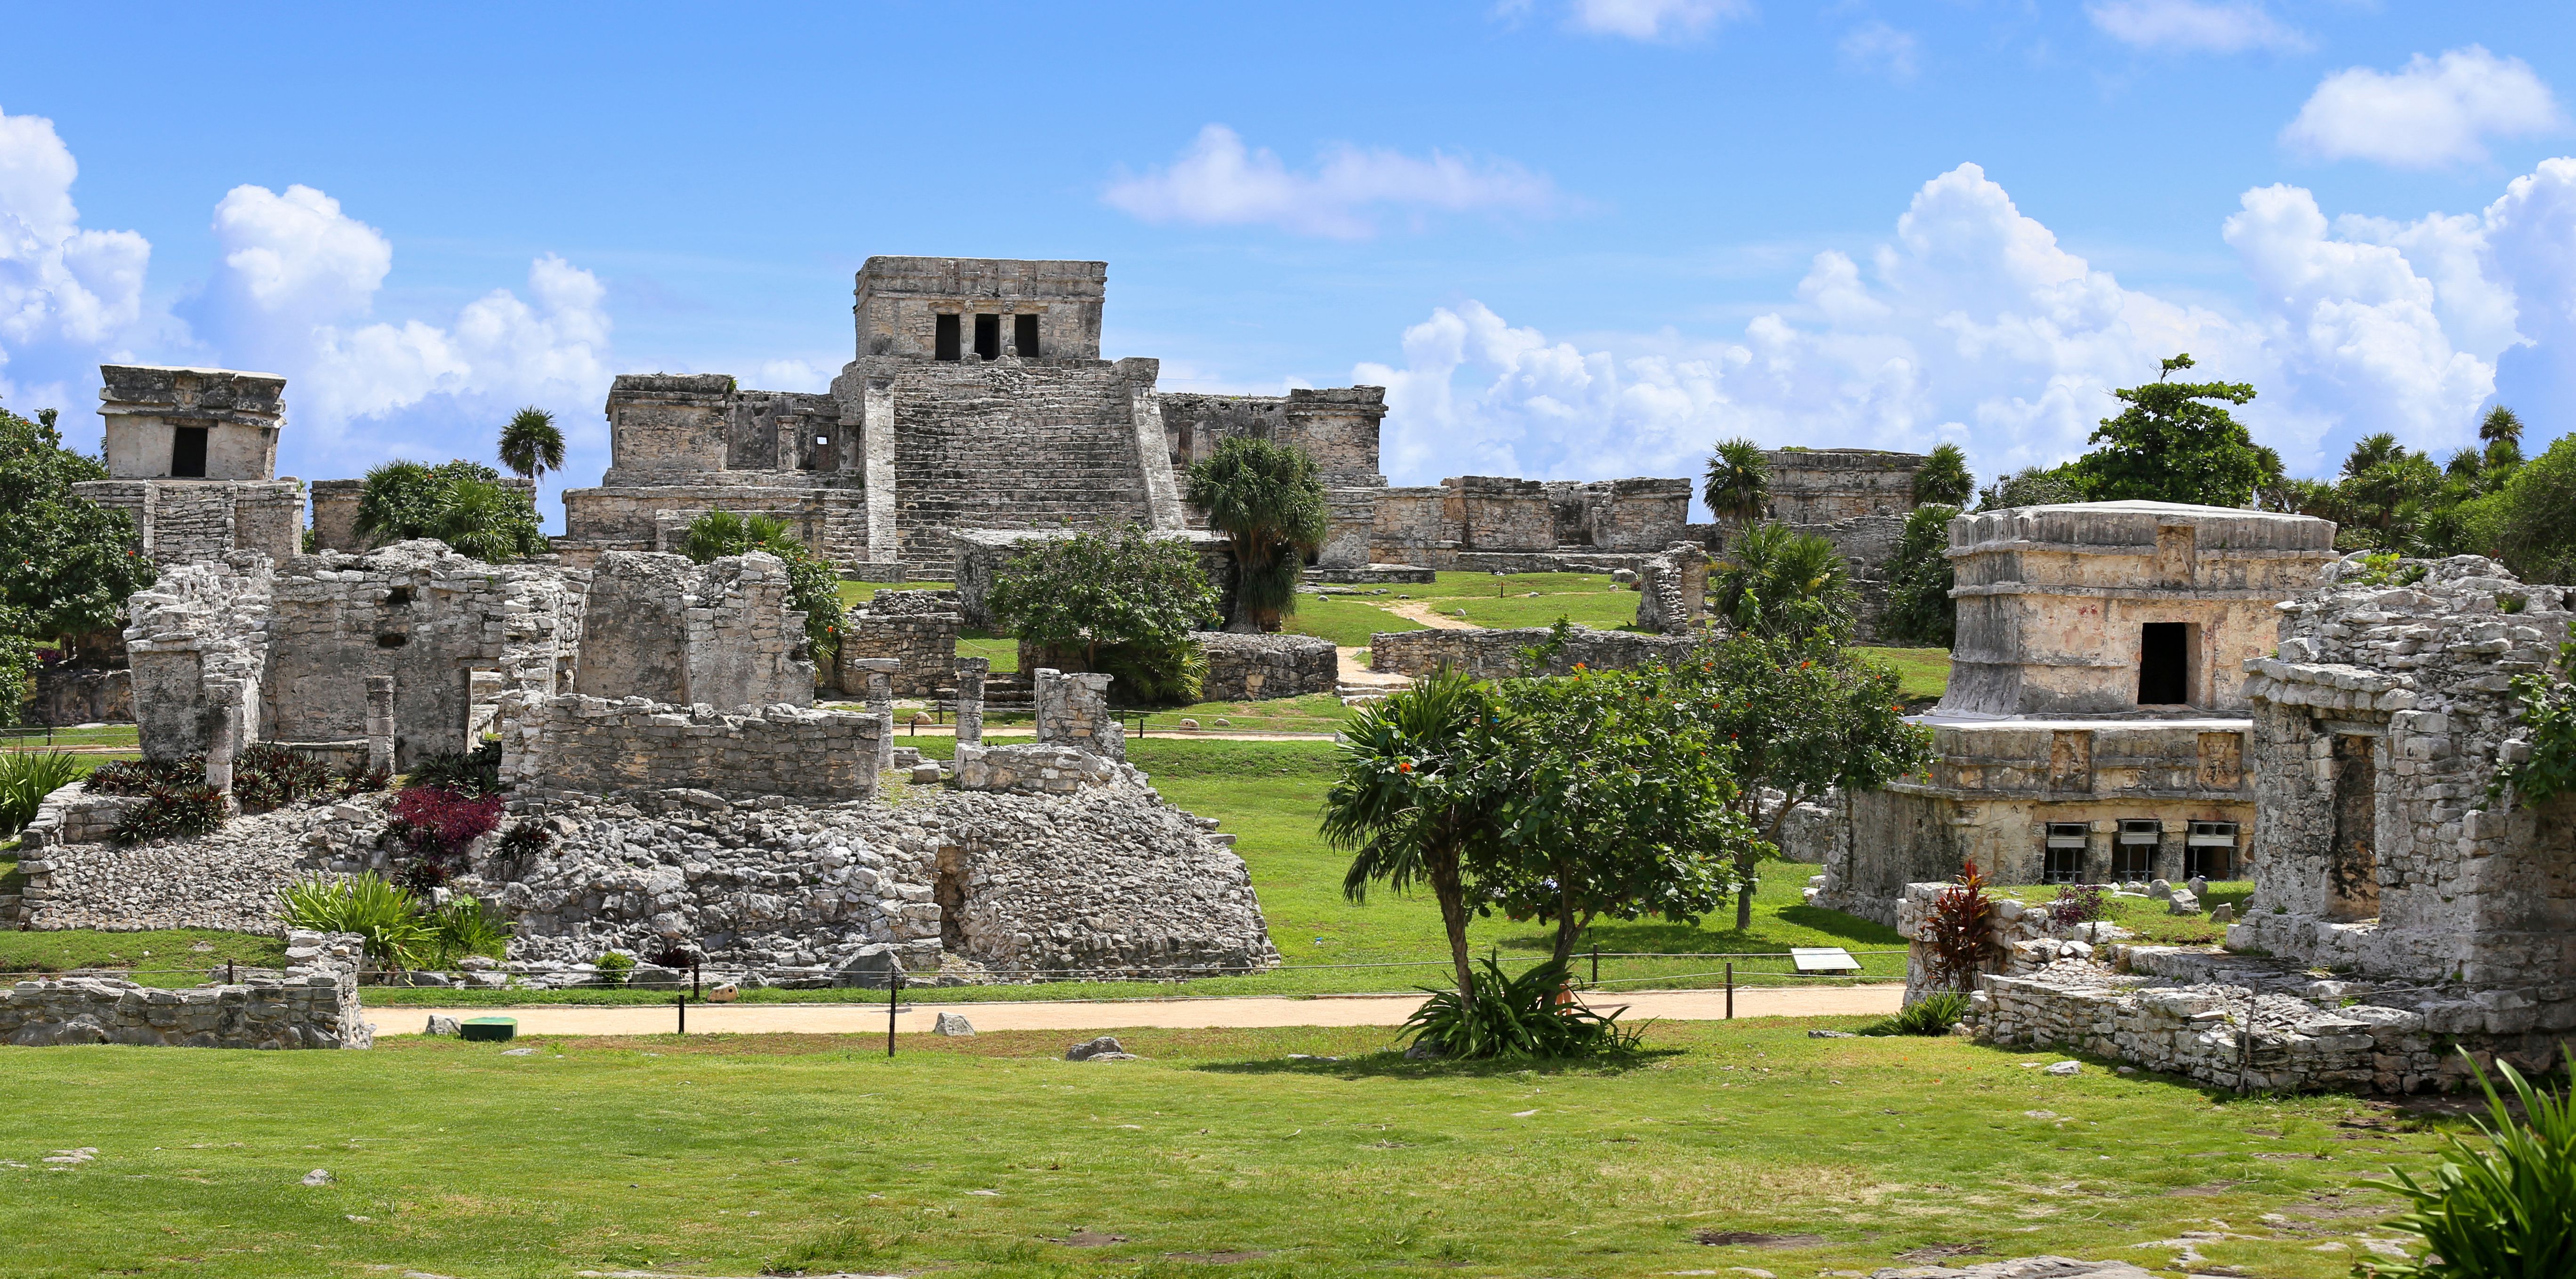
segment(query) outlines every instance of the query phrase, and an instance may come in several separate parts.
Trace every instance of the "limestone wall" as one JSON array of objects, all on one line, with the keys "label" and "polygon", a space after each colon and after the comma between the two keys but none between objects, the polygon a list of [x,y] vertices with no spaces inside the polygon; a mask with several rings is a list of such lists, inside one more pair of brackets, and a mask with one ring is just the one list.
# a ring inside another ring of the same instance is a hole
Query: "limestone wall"
[{"label": "limestone wall", "polygon": [[505,737],[504,780],[545,790],[596,794],[629,790],[695,789],[725,796],[784,796],[836,800],[871,797],[875,792],[882,725],[875,716],[774,704],[748,714],[719,713],[705,706],[682,707],[629,698],[612,701],[578,694],[550,698],[524,714],[520,733]]},{"label": "limestone wall", "polygon": [[1857,516],[1902,516],[1914,508],[1912,488],[1915,476],[1928,459],[1924,455],[1868,449],[1796,449],[1766,450],[1770,473],[1769,518],[1796,526],[1828,525]]},{"label": "limestone wall", "polygon": [[1163,392],[1158,397],[1171,464],[1176,473],[1211,456],[1222,439],[1240,436],[1293,444],[1314,460],[1325,486],[1383,488],[1386,479],[1379,471],[1379,425],[1386,411],[1383,387],[1356,386],[1324,389],[1298,388],[1283,396],[1237,396]]},{"label": "limestone wall", "polygon": [[[1100,326],[1107,271],[1106,262],[879,256],[868,257],[855,279],[856,350],[860,355],[922,360],[935,358],[938,315],[960,316],[962,353],[974,354],[973,315],[999,315],[1002,350],[1019,358],[1098,360],[1100,352]],[[1013,317],[1024,313],[1039,318],[1039,351],[1017,352]]]},{"label": "limestone wall", "polygon": [[2251,762],[2265,819],[2257,841],[2259,891],[2229,942],[2381,976],[2486,986],[2576,981],[2576,796],[2536,806],[2486,794],[2500,763],[2526,750],[2510,683],[2517,674],[2552,669],[2573,620],[2567,588],[2524,585],[2491,561],[2472,556],[2400,564],[2384,580],[2356,555],[2328,568],[2326,587],[2282,609],[2277,654],[2248,661],[2248,691],[2257,709]]},{"label": "limestone wall", "polygon": [[1034,672],[1034,701],[1036,738],[1040,744],[1071,747],[1116,760],[1124,760],[1123,724],[1109,708],[1107,695],[1113,676],[1097,673],[1070,673],[1042,667]]},{"label": "limestone wall", "polygon": [[272,374],[215,369],[103,364],[100,414],[104,420],[103,451],[110,476],[121,481],[172,476],[174,432],[194,429],[205,433],[202,479],[221,481],[267,481],[274,478],[276,441],[282,420],[285,378]]},{"label": "limestone wall", "polygon": [[[1510,677],[1521,673],[1521,651],[1545,644],[1552,634],[1548,628],[1433,630],[1380,633],[1371,636],[1371,670],[1418,676],[1429,674],[1446,664],[1481,678]],[[1545,674],[1565,674],[1579,663],[1593,669],[1626,669],[1685,653],[1697,641],[1689,637],[1649,635],[1574,627],[1565,647],[1547,667]]]},{"label": "limestone wall", "polygon": [[270,638],[268,627],[277,577],[267,557],[238,552],[225,561],[178,566],[162,573],[153,587],[130,598],[125,637],[141,752],[146,759],[169,760],[205,750],[224,705],[241,707],[244,741],[263,738],[261,686],[266,677]]},{"label": "limestone wall", "polygon": [[1258,700],[1334,692],[1339,686],[1338,651],[1330,640],[1318,637],[1281,634],[1256,635],[1221,632],[1193,632],[1191,638],[1207,657],[1208,669],[1201,696],[1204,701]]},{"label": "limestone wall", "polygon": [[1639,595],[1635,625],[1663,635],[1687,635],[1700,628],[1709,618],[1706,599],[1710,560],[1705,550],[1693,542],[1672,543],[1665,553],[1647,558],[1638,568],[1636,583]]},{"label": "limestone wall", "polygon": [[880,590],[865,604],[845,614],[838,656],[837,688],[849,695],[866,693],[866,672],[854,663],[869,659],[891,658],[902,664],[891,677],[896,697],[933,697],[952,683],[957,640],[962,626],[962,601],[958,591]]},{"label": "limestone wall", "polygon": [[125,511],[135,524],[144,554],[160,567],[215,561],[234,551],[256,551],[281,562],[300,552],[304,498],[301,483],[291,477],[283,480],[170,480],[116,479],[75,483],[73,493],[103,506]]},{"label": "limestone wall", "polygon": [[371,1048],[373,1028],[363,1020],[356,974],[363,960],[363,943],[357,934],[288,933],[288,968],[282,973],[262,973],[245,982],[173,989],[144,987],[119,979],[84,977],[20,981],[0,1004],[0,1039],[17,1046],[111,1043],[131,1045],[254,1049]]},{"label": "limestone wall", "polygon": [[125,722],[134,719],[130,671],[49,666],[40,668],[35,681],[35,695],[25,712],[31,724],[63,727],[94,722]]},{"label": "limestone wall", "polygon": [[815,674],[805,643],[803,612],[791,608],[785,563],[763,552],[722,558],[700,566],[678,555],[611,552],[602,556],[592,573],[583,606],[590,627],[581,646],[578,672],[570,691],[601,698],[639,697],[679,705],[703,704],[723,708],[781,703],[800,706],[812,703]]}]

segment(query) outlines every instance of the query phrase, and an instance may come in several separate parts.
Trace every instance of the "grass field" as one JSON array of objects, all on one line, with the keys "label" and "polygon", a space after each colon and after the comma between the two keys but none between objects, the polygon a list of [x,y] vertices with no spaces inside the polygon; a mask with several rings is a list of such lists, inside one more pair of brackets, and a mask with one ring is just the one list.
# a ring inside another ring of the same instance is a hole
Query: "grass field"
[{"label": "grass field", "polygon": [[908,1035],[891,1062],[876,1037],[671,1037],[522,1041],[536,1052],[405,1036],[369,1052],[218,1052],[104,1047],[0,1050],[23,1104],[1,1114],[0,1272],[28,1279],[105,1274],[246,1277],[330,1275],[553,1276],[630,1270],[730,1276],[855,1271],[980,1276],[1326,1277],[1397,1272],[1520,1277],[1859,1273],[1945,1255],[2112,1257],[2166,1270],[2188,1247],[2205,1273],[2337,1279],[2387,1240],[2391,1200],[2356,1184],[2394,1164],[2421,1173],[2436,1139],[2418,1116],[2344,1098],[2233,1099],[2151,1075],[2042,1075],[2054,1055],[2006,1052],[1953,1039],[1808,1039],[1806,1029],[1842,1021],[1655,1025],[1644,1057],[1623,1067],[1527,1069],[1402,1063],[1383,1029],[1123,1032],[1138,1062],[1063,1063],[1068,1032],[1006,1032],[955,1041]]},{"label": "grass field", "polygon": [[1901,695],[1909,702],[1936,702],[1945,692],[1951,666],[1949,650],[1870,647],[1855,647],[1852,652],[1870,657],[1894,667],[1899,674]]},{"label": "grass field", "polygon": [[846,609],[867,602],[880,590],[954,590],[954,582],[934,581],[891,583],[863,582],[844,579],[838,582],[840,603]]},{"label": "grass field", "polygon": [[1342,647],[1367,646],[1373,633],[1426,629],[1423,623],[1394,615],[1366,600],[1390,600],[1394,597],[1315,596],[1299,594],[1296,611],[1283,617],[1282,630],[1288,633],[1323,637]]}]

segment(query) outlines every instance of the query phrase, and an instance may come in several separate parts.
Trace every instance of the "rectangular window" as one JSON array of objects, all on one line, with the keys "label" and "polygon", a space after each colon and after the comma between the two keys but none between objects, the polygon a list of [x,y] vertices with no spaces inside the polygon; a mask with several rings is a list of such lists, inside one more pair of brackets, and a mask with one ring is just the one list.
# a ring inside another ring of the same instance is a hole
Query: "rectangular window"
[{"label": "rectangular window", "polygon": [[2142,627],[2138,701],[2140,705],[2182,705],[2188,703],[2188,623],[2146,623]]},{"label": "rectangular window", "polygon": [[174,429],[170,476],[182,478],[203,478],[206,474],[208,445],[208,427],[178,427]]},{"label": "rectangular window", "polygon": [[1033,313],[1014,316],[1014,350],[1016,355],[1024,359],[1038,358],[1040,354],[1039,323],[1041,318]]},{"label": "rectangular window", "polygon": [[1000,315],[978,314],[975,318],[974,338],[976,355],[985,360],[997,360],[1000,356]]},{"label": "rectangular window", "polygon": [[2046,829],[2043,874],[2043,883],[2081,883],[2087,841],[2086,826],[2082,823],[2050,823]]},{"label": "rectangular window", "polygon": [[2154,878],[2154,859],[2160,837],[2161,823],[2153,819],[2133,819],[2122,821],[2113,854],[2112,878],[2119,881],[2134,881]]},{"label": "rectangular window", "polygon": [[2202,876],[2214,881],[2235,879],[2235,851],[2238,835],[2237,824],[2232,822],[2194,821],[2189,824],[2184,871],[2185,878]]},{"label": "rectangular window", "polygon": [[934,359],[944,361],[959,361],[961,357],[961,317],[956,314],[939,314],[935,319]]}]

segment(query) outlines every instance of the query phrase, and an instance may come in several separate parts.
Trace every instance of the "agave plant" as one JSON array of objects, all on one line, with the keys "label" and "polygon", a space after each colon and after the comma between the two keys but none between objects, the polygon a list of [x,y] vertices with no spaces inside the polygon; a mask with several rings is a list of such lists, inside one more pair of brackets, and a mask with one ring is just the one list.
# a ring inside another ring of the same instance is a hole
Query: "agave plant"
[{"label": "agave plant", "polygon": [[368,955],[382,966],[398,969],[415,968],[435,951],[437,939],[429,921],[423,917],[419,900],[411,893],[371,872],[336,879],[316,876],[295,881],[282,891],[282,917],[289,926],[320,931],[358,933],[364,938]]},{"label": "agave plant", "polygon": [[[2508,1062],[2497,1064],[2523,1115],[2519,1120],[2482,1069],[2476,1075],[2490,1105],[2487,1117],[2471,1117],[2484,1148],[2453,1135],[2448,1139],[2449,1155],[2424,1182],[2393,1168],[2388,1179],[2363,1181],[2362,1185],[2395,1193],[2411,1201],[2414,1210],[2392,1224],[2422,1237],[2430,1256],[2392,1264],[2374,1262],[2384,1279],[2539,1279],[2576,1274],[2576,1095],[2538,1090]],[[2562,1045],[2572,1072],[2576,1072],[2576,1047]]]},{"label": "agave plant", "polygon": [[1454,1059],[1531,1058],[1561,1059],[1633,1051],[1642,1036],[1642,1028],[1620,1028],[1615,1012],[1604,1015],[1559,996],[1569,983],[1568,963],[1555,959],[1535,965],[1516,978],[1507,975],[1493,959],[1477,960],[1484,970],[1473,982],[1472,992],[1426,989],[1431,996],[1402,1026],[1419,1044],[1436,1047],[1441,1056]]},{"label": "agave plant", "polygon": [[52,792],[79,779],[82,773],[77,758],[60,751],[0,753],[0,836],[11,835],[33,820],[44,798]]}]

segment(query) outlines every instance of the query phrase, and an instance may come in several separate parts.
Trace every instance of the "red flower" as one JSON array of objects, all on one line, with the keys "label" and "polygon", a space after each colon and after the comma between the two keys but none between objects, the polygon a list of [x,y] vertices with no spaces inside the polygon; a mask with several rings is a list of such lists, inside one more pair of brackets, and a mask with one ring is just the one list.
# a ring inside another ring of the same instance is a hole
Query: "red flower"
[{"label": "red flower", "polygon": [[1409,761],[1400,761],[1397,765],[1399,772],[1406,773],[1413,771],[1413,764]]}]

